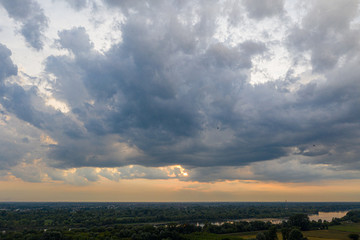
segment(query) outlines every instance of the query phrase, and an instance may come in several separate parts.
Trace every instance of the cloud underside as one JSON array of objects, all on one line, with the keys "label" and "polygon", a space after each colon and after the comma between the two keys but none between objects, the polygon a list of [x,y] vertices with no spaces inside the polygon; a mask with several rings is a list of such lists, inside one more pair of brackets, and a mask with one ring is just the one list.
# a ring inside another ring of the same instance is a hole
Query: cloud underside
[{"label": "cloud underside", "polygon": [[[353,179],[359,176],[360,111],[359,50],[359,26],[353,22],[357,20],[357,1],[316,1],[306,8],[301,20],[288,23],[292,14],[286,10],[284,1],[269,2],[252,1],[217,3],[204,3],[160,1],[152,4],[136,2],[107,0],[103,3],[107,10],[121,14],[125,20],[117,29],[122,41],[111,44],[110,48],[101,51],[95,48],[85,26],[59,30],[54,46],[68,52],[63,55],[50,55],[44,63],[49,95],[44,95],[40,86],[20,83],[23,77],[11,59],[11,50],[0,44],[0,168],[4,175],[10,174],[28,181],[41,181],[46,178],[79,184],[95,181],[102,177],[112,180],[135,178],[163,179],[176,178],[187,181],[266,180],[301,182],[328,179]],[[2,0],[2,4],[11,18],[21,23],[21,32],[30,46],[38,50],[44,48],[42,40],[48,19],[36,1],[26,1],[30,8],[26,11],[8,1]],[[253,73],[265,62],[276,58],[276,48],[281,48],[288,63],[285,74],[277,78],[254,84]],[[286,29],[279,33],[263,30],[258,37],[248,37],[223,40],[221,33],[234,31],[250,21],[251,26],[271,21]],[[68,2],[77,12],[87,7],[91,1]],[[23,171],[26,166],[33,166],[34,172]],[[276,34],[283,34],[284,38],[279,41]],[[50,99],[56,100],[55,104],[49,104]]]}]

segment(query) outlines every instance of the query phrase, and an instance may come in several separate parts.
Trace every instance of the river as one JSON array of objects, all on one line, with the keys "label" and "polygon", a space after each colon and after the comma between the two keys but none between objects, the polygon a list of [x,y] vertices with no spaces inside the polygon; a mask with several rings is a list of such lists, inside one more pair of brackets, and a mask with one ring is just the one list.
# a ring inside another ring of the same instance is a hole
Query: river
[{"label": "river", "polygon": [[341,218],[345,216],[346,215],[348,211],[339,211],[337,212],[320,212],[317,214],[309,215],[309,219],[312,221],[313,220],[318,221],[320,219],[325,220],[329,222],[332,221],[332,218]]},{"label": "river", "polygon": [[[335,212],[319,212],[318,214],[314,214],[310,215],[309,216],[310,221],[314,220],[317,221],[320,219],[330,222],[332,221],[332,218],[341,218],[346,215],[347,211],[339,211]],[[232,223],[241,221],[245,221],[249,222],[254,221],[262,221],[267,222],[269,221],[274,224],[278,224],[287,219],[277,218],[249,218],[247,219],[240,219],[228,221],[223,221],[211,222],[211,224],[216,225],[221,225],[225,223]],[[204,225],[205,224],[199,222],[195,225],[203,227]]]}]

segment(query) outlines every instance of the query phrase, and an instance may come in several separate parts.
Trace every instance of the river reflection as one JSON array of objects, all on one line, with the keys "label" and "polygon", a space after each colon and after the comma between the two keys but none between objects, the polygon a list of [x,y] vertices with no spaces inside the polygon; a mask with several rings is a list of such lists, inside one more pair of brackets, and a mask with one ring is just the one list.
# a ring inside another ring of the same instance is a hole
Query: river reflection
[{"label": "river reflection", "polygon": [[[310,221],[314,220],[317,221],[320,219],[325,220],[329,222],[331,222],[333,218],[340,218],[344,217],[347,213],[349,211],[340,211],[336,212],[319,212],[318,214],[314,214],[310,215],[309,216]],[[219,226],[225,223],[231,223],[243,221],[249,222],[253,221],[257,221],[270,222],[273,224],[279,224],[283,222],[281,221],[285,221],[288,219],[274,218],[249,218],[247,219],[240,219],[228,221],[225,221],[211,222],[211,224]],[[199,222],[195,225],[203,227],[205,223],[199,223]]]},{"label": "river reflection", "polygon": [[[233,223],[242,221],[249,222],[256,221],[271,222],[273,224],[278,224],[282,223],[283,219],[284,220],[286,219],[272,218],[250,218],[248,219],[242,219],[227,221],[225,221],[211,222],[212,225],[216,225],[219,226],[225,223],[229,223],[233,224]],[[204,223],[199,223],[199,222],[195,224],[197,225],[196,226],[204,227]]]},{"label": "river reflection", "polygon": [[313,220],[318,221],[320,219],[325,220],[329,222],[332,221],[333,218],[341,218],[345,216],[346,215],[348,211],[340,211],[338,212],[320,212],[317,214],[309,215],[309,219],[312,221]]}]

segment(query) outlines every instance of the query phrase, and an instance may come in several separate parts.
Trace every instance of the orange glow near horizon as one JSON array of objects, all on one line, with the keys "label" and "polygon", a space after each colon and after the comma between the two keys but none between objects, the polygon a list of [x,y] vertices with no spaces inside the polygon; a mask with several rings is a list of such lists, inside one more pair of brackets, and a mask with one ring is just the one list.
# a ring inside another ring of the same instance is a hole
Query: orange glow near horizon
[{"label": "orange glow near horizon", "polygon": [[60,183],[36,183],[24,182],[18,179],[13,179],[12,181],[0,182],[0,190],[1,192],[0,201],[71,201],[127,202],[169,202],[178,201],[182,202],[201,201],[254,201],[261,202],[274,201],[279,202],[286,201],[359,201],[360,197],[360,191],[354,192],[360,184],[360,180],[324,181],[316,184],[312,183],[285,183],[250,181],[228,181],[212,183],[191,182],[181,181],[176,179],[162,180],[151,180],[143,179],[121,180],[117,182],[107,180],[84,186],[78,186]]}]

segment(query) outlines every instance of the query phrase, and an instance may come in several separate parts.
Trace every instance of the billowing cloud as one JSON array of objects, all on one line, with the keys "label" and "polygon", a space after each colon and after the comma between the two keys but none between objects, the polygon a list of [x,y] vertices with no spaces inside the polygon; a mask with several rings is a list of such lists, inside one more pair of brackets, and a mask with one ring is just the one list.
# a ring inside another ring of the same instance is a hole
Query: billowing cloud
[{"label": "billowing cloud", "polygon": [[93,47],[88,36],[84,27],[78,27],[80,28],[76,28],[69,30],[64,30],[58,33],[60,38],[58,42],[61,47],[67,49],[71,51],[75,54],[77,55],[82,53],[83,52],[88,52]]},{"label": "billowing cloud", "polygon": [[1,0],[0,3],[6,10],[9,16],[16,21],[21,23],[21,28],[20,32],[23,36],[29,45],[37,50],[42,50],[44,43],[43,45],[44,32],[48,26],[48,20],[38,2],[34,0]]},{"label": "billowing cloud", "polygon": [[271,17],[276,15],[280,15],[283,13],[284,9],[284,0],[277,0],[273,1],[269,0],[244,0],[243,2],[246,9],[250,18],[261,19],[265,18],[266,17]]},{"label": "billowing cloud", "polygon": [[83,9],[89,4],[89,0],[66,0],[66,1],[70,6],[76,10],[78,10],[78,11]]},{"label": "billowing cloud", "polygon": [[298,159],[286,160],[288,161],[277,160],[259,163],[254,164],[251,168],[254,175],[253,178],[259,180],[286,182],[308,182],[325,180],[334,179],[358,179],[359,170],[346,170],[326,164],[319,164],[307,163],[305,157],[303,161]]},{"label": "billowing cloud", "polygon": [[[236,2],[182,1],[157,1],[153,3],[107,0],[97,12],[113,13],[114,19],[111,32],[121,36],[107,48],[96,48],[95,40],[100,41],[91,32],[92,25],[58,29],[53,46],[58,52],[46,56],[43,75],[32,78],[46,82],[46,87],[34,81],[26,85],[23,79],[11,80],[10,76],[18,73],[10,58],[11,51],[0,44],[0,79],[2,86],[0,103],[4,110],[3,123],[7,126],[7,115],[27,123],[36,130],[43,147],[36,159],[41,159],[40,172],[30,179],[21,168],[27,164],[37,164],[35,160],[24,160],[24,154],[16,156],[10,151],[3,162],[6,169],[13,169],[13,176],[30,181],[61,181],[81,185],[105,179],[113,180],[138,178],[159,179],[178,178],[185,181],[253,180],[291,182],[355,178],[360,171],[358,146],[360,139],[359,80],[358,25],[354,23],[358,17],[356,1],[347,1],[339,16],[326,1],[317,1],[303,8],[304,13],[299,21],[283,1],[268,2],[244,1],[238,6],[240,17],[228,10]],[[256,82],[252,79],[262,63],[269,64],[273,77],[265,77],[265,81]],[[32,138],[24,134],[18,134],[22,145],[35,144]],[[79,1],[78,9],[85,8],[88,1]],[[279,58],[285,67],[274,64]],[[265,21],[271,21],[275,26],[266,26]],[[335,1],[333,6],[341,5],[341,1]]]},{"label": "billowing cloud", "polygon": [[16,75],[17,73],[17,68],[12,61],[10,57],[12,53],[11,52],[6,46],[0,43],[0,84],[2,84],[5,78],[10,77],[8,76]]},{"label": "billowing cloud", "polygon": [[342,58],[353,58],[355,53],[359,51],[359,28],[351,28],[351,22],[357,17],[358,11],[358,0],[334,1],[319,0],[312,3],[300,24],[296,24],[290,33],[288,42],[291,46],[302,53],[310,50],[312,67],[314,71],[322,71],[333,68]]},{"label": "billowing cloud", "polygon": [[[135,164],[144,164],[150,166],[160,166],[168,164],[176,164],[186,153],[190,156],[182,160],[191,165],[206,165],[212,163],[201,156],[197,156],[205,146],[207,151],[213,151],[201,142],[201,135],[207,132],[208,124],[211,124],[209,131],[217,130],[217,123],[221,124],[222,119],[211,119],[220,117],[222,108],[227,107],[227,102],[237,97],[229,95],[227,101],[221,104],[222,98],[230,92],[233,85],[239,91],[243,86],[246,79],[242,74],[251,67],[251,56],[262,53],[267,49],[263,43],[247,41],[233,48],[220,44],[211,45],[202,53],[197,53],[195,48],[188,54],[188,47],[183,49],[182,40],[178,39],[180,46],[175,42],[175,49],[171,46],[166,47],[166,38],[157,42],[150,41],[152,35],[156,36],[160,31],[151,29],[137,22],[130,28],[126,27],[123,31],[124,42],[114,47],[103,55],[94,51],[90,47],[86,47],[87,52],[83,52],[84,46],[91,46],[87,37],[77,37],[84,34],[84,28],[79,28],[59,33],[60,38],[58,42],[75,54],[75,58],[53,57],[48,59],[48,70],[55,69],[53,73],[59,78],[59,82],[66,82],[67,76],[72,76],[71,83],[78,82],[85,90],[78,88],[78,92],[83,92],[87,99],[82,99],[82,103],[72,111],[84,122],[88,132],[98,135],[116,133],[141,150],[146,155],[133,160]],[[66,70],[55,71],[61,65],[67,65]],[[222,146],[232,151],[236,151],[233,146]],[[165,26],[161,33],[173,30]],[[61,147],[61,142],[54,151],[56,154]],[[190,147],[181,147],[184,143],[194,145]],[[203,96],[198,96],[196,92],[202,91],[204,89]],[[240,79],[233,72],[240,72]],[[137,36],[149,36],[149,40]],[[67,46],[66,40],[74,44]],[[175,74],[166,70],[172,68]],[[76,41],[81,41],[85,40],[76,46]],[[64,84],[56,89],[68,86]],[[211,122],[206,122],[206,118],[210,118]],[[219,130],[218,136],[225,129]],[[103,71],[112,68],[111,72]],[[92,100],[93,104],[85,103]],[[73,35],[73,41],[68,39]],[[206,116],[211,113],[215,116]],[[252,160],[243,160],[245,163]],[[79,75],[79,79],[74,78]],[[65,151],[70,148],[65,147]]]}]

